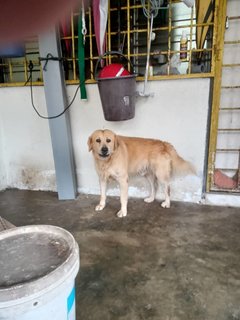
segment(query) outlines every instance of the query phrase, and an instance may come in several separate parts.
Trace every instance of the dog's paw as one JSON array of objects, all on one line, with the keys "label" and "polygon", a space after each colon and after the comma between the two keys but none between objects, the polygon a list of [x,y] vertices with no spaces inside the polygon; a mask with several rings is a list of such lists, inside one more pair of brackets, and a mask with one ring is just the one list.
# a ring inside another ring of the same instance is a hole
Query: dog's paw
[{"label": "dog's paw", "polygon": [[143,200],[147,203],[150,203],[154,201],[154,197],[151,196],[146,198]]},{"label": "dog's paw", "polygon": [[121,218],[126,216],[127,214],[127,212],[125,211],[120,210],[119,212],[118,210],[117,217]]},{"label": "dog's paw", "polygon": [[164,208],[170,208],[170,203],[167,201],[165,201],[161,203],[161,206]]},{"label": "dog's paw", "polygon": [[100,211],[104,209],[105,207],[105,205],[102,205],[100,204],[95,207],[95,211]]}]

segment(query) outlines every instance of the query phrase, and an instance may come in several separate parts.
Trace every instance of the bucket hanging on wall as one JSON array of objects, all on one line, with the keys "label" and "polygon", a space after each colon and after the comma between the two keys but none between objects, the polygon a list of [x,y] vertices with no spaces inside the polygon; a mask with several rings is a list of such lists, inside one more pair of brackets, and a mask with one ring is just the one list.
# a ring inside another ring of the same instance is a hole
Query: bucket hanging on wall
[{"label": "bucket hanging on wall", "polygon": [[98,59],[95,69],[95,78],[97,82],[101,100],[104,116],[105,120],[110,121],[119,121],[128,120],[134,118],[135,114],[136,86],[136,74],[124,68],[124,66],[120,63],[113,63],[109,65],[104,67],[98,73],[98,67],[100,62],[105,56],[110,55],[117,55],[119,58],[122,57],[128,62],[128,65],[132,66],[130,61],[122,54],[116,51],[110,51],[112,52],[107,52]]}]

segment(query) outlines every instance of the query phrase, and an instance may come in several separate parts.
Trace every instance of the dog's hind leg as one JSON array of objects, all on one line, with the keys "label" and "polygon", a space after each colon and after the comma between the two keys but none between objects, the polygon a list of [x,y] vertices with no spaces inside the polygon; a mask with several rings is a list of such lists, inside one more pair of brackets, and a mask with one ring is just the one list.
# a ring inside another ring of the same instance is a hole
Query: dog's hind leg
[{"label": "dog's hind leg", "polygon": [[150,196],[144,199],[145,202],[150,203],[154,201],[155,197],[155,176],[153,174],[149,173],[150,174],[146,174],[145,178],[146,176],[147,179],[149,183],[150,187]]},{"label": "dog's hind leg", "polygon": [[100,193],[101,191],[100,201],[99,203],[95,208],[96,211],[99,211],[103,210],[106,204],[106,196],[107,180],[105,179],[100,179]]},{"label": "dog's hind leg", "polygon": [[158,169],[156,172],[156,175],[159,185],[160,183],[164,185],[164,191],[165,199],[161,204],[162,207],[165,208],[170,208],[170,180],[171,168],[168,163],[164,163],[166,164],[160,168],[162,169]]},{"label": "dog's hind leg", "polygon": [[170,208],[170,185],[167,183],[164,184],[165,202],[164,200],[161,204],[161,206],[164,208]]}]

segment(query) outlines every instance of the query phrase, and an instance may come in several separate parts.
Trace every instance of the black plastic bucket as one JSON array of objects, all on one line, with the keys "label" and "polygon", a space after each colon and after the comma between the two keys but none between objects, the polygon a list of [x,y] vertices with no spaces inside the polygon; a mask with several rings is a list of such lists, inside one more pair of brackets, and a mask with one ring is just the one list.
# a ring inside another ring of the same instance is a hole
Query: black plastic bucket
[{"label": "black plastic bucket", "polygon": [[102,56],[99,59],[96,65],[95,72],[95,77],[97,81],[104,115],[105,120],[110,121],[119,121],[128,120],[134,118],[135,114],[136,88],[136,74],[132,74],[124,76],[109,78],[98,78],[96,75],[99,63],[106,55],[116,55],[123,56],[127,60],[128,60],[125,56],[118,52],[107,52]]}]

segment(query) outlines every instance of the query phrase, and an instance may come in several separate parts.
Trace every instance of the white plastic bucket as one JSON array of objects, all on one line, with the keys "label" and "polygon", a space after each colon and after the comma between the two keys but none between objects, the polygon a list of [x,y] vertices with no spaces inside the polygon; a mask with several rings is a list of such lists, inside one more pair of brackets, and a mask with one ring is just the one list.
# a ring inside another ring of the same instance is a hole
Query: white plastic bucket
[{"label": "white plastic bucket", "polygon": [[0,320],[75,320],[75,279],[80,266],[78,245],[72,235],[67,231],[58,227],[46,225],[38,225],[34,226],[25,226],[7,230],[0,233]]}]

